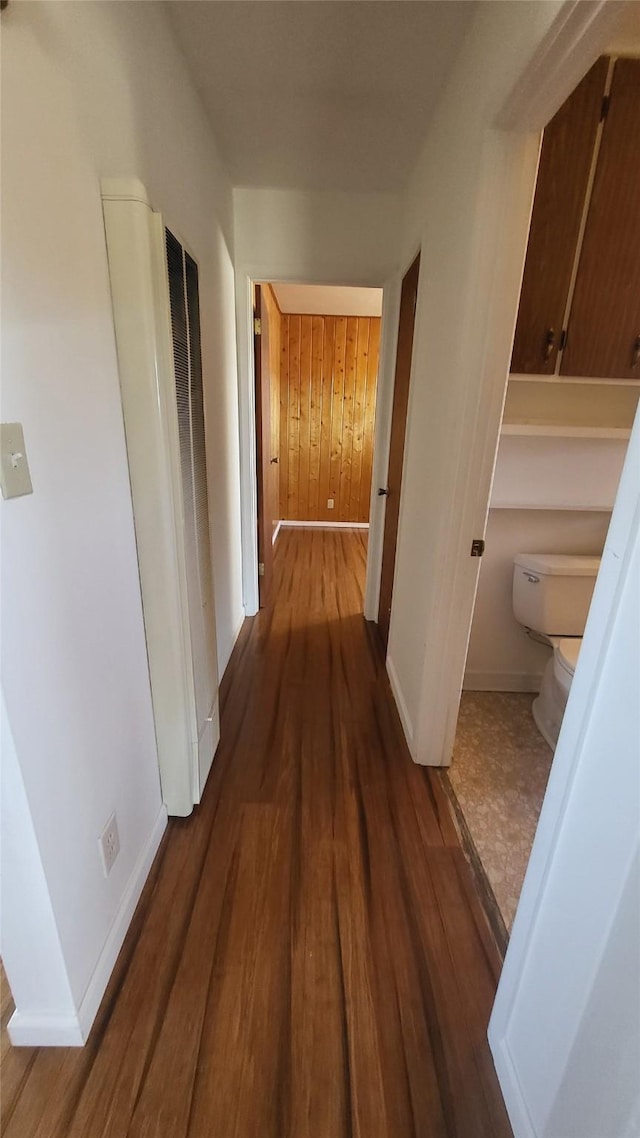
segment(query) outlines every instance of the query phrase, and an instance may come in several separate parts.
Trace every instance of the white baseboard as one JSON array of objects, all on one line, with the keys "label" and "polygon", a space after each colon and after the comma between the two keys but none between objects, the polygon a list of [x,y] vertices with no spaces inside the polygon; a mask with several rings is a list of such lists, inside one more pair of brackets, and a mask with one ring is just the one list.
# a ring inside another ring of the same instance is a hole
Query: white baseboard
[{"label": "white baseboard", "polygon": [[386,663],[386,669],[389,677],[392,693],[394,697],[407,743],[411,754],[414,759],[414,732],[413,727],[402,692],[398,677],[391,657],[387,654]]},{"label": "white baseboard", "polygon": [[149,838],[137,862],[97,963],[76,1015],[66,1016],[15,1011],[8,1025],[9,1038],[14,1046],[46,1047],[82,1047],[86,1042],[148,875],[167,823],[167,813],[164,804],[157,817]]},{"label": "white baseboard", "polygon": [[220,684],[228,666],[234,648],[243,626],[247,614],[243,605],[242,613],[238,622],[232,633],[230,640],[228,649],[225,653],[223,666],[219,663],[219,670],[218,683]]},{"label": "white baseboard", "polygon": [[284,528],[310,528],[333,529],[369,529],[369,523],[337,521],[308,521],[288,520],[282,519],[279,525]]},{"label": "white baseboard", "polygon": [[462,689],[467,691],[522,692],[536,693],[540,691],[543,673],[481,672],[466,671]]},{"label": "white baseboard", "polygon": [[273,532],[272,539],[272,545],[275,545],[278,536],[283,523],[279,520],[276,527]]},{"label": "white baseboard", "polygon": [[488,1034],[489,1044],[504,1101],[515,1138],[537,1138],[537,1133],[532,1121],[509,1049],[505,1040],[496,1041],[490,1024]]},{"label": "white baseboard", "polygon": [[80,1003],[78,1017],[83,1043],[87,1040],[128,929],[167,824],[167,810],[163,804],[154,824],[152,831],[135,867],[86,991]]},{"label": "white baseboard", "polygon": [[61,1016],[42,1014],[22,1013],[16,1010],[9,1021],[7,1030],[12,1045],[16,1047],[82,1047],[85,1042],[77,1016]]}]

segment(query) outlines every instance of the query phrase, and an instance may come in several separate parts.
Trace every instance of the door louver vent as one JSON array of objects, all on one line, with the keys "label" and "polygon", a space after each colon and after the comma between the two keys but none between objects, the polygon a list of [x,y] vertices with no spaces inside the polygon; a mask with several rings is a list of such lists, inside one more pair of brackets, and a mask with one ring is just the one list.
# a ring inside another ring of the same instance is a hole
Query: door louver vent
[{"label": "door louver vent", "polygon": [[213,592],[211,560],[205,440],[204,405],[200,330],[198,266],[167,228],[166,245],[181,466],[189,611],[194,667],[195,692],[199,730],[209,715],[215,692],[210,690],[209,678],[214,674]]}]

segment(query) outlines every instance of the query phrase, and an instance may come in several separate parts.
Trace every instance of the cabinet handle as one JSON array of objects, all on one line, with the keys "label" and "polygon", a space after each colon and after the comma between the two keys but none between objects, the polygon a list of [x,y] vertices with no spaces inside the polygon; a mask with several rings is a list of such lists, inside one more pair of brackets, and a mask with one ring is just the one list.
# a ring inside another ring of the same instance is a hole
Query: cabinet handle
[{"label": "cabinet handle", "polygon": [[546,363],[549,360],[553,352],[555,344],[555,333],[553,328],[548,328],[545,335],[543,359]]},{"label": "cabinet handle", "polygon": [[637,366],[640,361],[640,335],[638,335],[635,340],[633,344],[631,356],[631,367],[634,368]]}]

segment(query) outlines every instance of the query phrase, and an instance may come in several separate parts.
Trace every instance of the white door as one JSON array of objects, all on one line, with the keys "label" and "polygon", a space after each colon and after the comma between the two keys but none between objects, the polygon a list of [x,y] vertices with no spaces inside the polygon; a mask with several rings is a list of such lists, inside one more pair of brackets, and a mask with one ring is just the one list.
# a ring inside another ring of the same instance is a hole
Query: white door
[{"label": "white door", "polygon": [[579,659],[489,1029],[489,1039],[516,1138],[636,1138],[640,1133],[640,417],[636,417]]}]

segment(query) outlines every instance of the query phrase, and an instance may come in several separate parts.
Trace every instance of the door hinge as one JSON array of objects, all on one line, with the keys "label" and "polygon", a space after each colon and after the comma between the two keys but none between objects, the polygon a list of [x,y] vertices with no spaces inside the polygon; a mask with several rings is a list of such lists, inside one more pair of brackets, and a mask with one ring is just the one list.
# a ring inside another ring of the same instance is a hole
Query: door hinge
[{"label": "door hinge", "polygon": [[482,557],[484,553],[485,549],[485,541],[482,539],[472,539],[471,550],[470,557]]},{"label": "door hinge", "polygon": [[265,573],[265,565],[263,562],[258,564],[258,574],[260,577],[264,577]]},{"label": "door hinge", "polygon": [[255,316],[254,321],[254,336],[261,336],[261,319]]},{"label": "door hinge", "polygon": [[558,347],[558,351],[561,352],[565,349],[567,341],[567,330],[563,329],[561,333]]},{"label": "door hinge", "polygon": [[607,117],[609,111],[610,103],[610,95],[604,95],[602,100],[601,109],[600,122],[603,122]]}]

